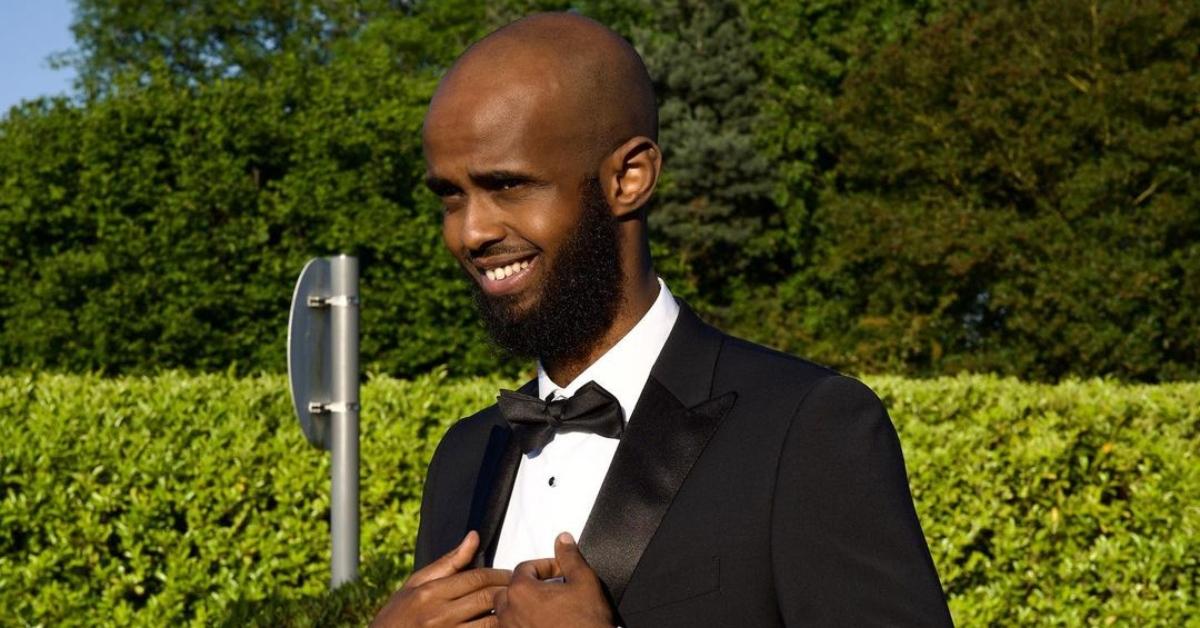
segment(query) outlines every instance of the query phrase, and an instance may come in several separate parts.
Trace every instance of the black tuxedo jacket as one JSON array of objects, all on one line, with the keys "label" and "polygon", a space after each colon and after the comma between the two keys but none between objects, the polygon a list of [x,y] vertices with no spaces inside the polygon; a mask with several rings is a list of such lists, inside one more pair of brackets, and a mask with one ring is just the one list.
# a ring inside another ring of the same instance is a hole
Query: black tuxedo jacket
[{"label": "black tuxedo jacket", "polygon": [[[684,306],[632,414],[579,541],[581,551],[602,580],[623,624],[629,628],[687,626],[948,626],[952,621],[912,503],[897,435],[879,399],[861,383],[811,363],[731,337],[707,325]],[[469,529],[479,530],[483,549],[476,563],[490,564],[522,452],[496,407],[492,406],[453,425],[439,445],[427,473],[415,559],[417,569],[455,547]],[[536,396],[536,380],[521,389]]]}]

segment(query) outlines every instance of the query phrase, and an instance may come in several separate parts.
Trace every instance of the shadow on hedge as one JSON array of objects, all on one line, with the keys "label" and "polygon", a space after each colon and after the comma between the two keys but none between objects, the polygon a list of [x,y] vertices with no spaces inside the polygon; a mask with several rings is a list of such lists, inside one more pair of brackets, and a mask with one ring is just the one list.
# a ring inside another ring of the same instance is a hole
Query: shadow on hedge
[{"label": "shadow on hedge", "polygon": [[376,558],[360,567],[360,578],[331,592],[297,598],[272,597],[265,599],[236,601],[229,607],[226,617],[219,625],[225,628],[248,626],[292,627],[363,626],[367,624],[393,591],[407,578],[409,571],[403,561],[398,558]]}]

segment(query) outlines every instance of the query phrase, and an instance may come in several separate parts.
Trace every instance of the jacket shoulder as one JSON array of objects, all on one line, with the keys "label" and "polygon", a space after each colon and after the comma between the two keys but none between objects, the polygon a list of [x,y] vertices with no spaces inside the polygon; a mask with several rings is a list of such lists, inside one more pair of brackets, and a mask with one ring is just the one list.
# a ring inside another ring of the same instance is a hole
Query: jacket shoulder
[{"label": "jacket shoulder", "polygon": [[729,336],[721,357],[727,361],[725,369],[734,373],[738,387],[768,397],[793,408],[798,412],[803,408],[818,409],[817,416],[887,416],[881,400],[873,390],[860,380],[809,360],[734,337]]},{"label": "jacket shoulder", "polygon": [[451,425],[443,436],[434,455],[435,460],[443,451],[457,451],[485,443],[490,434],[492,427],[504,423],[495,403],[469,416],[462,418]]},{"label": "jacket shoulder", "polygon": [[474,476],[499,413],[494,404],[451,425],[438,444],[427,468],[422,500],[420,520],[415,550],[414,569],[423,567],[455,545],[460,538],[456,536],[464,505],[469,503],[470,492],[474,484]]},{"label": "jacket shoulder", "polygon": [[840,373],[833,369],[800,357],[729,335],[725,335],[718,367],[718,379],[737,384],[737,388],[751,387],[784,397],[802,396],[821,380],[842,377]]}]

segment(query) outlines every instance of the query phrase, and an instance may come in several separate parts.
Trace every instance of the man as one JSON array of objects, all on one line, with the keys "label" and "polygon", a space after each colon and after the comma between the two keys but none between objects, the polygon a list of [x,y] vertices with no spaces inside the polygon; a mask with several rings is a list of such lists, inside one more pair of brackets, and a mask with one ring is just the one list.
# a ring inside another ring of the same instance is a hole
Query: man
[{"label": "man", "polygon": [[653,89],[641,60],[627,42],[594,21],[570,14],[543,14],[513,23],[472,46],[445,75],[431,102],[423,132],[429,186],[444,202],[444,241],[472,282],[482,318],[499,345],[538,360],[538,378],[450,428],[429,465],[417,544],[416,571],[375,619],[378,626],[651,626],[950,625],[950,616],[909,495],[898,439],[880,401],[864,385],[814,364],[727,336],[700,321],[655,275],[648,245],[646,208],[662,166]]}]

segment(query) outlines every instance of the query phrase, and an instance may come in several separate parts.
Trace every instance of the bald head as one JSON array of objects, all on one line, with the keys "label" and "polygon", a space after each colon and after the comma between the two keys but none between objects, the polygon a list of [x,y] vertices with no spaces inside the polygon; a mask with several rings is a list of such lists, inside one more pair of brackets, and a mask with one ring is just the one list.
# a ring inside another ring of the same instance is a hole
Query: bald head
[{"label": "bald head", "polygon": [[593,165],[606,154],[630,138],[640,136],[657,140],[657,113],[652,83],[641,59],[630,44],[608,28],[588,18],[568,13],[549,13],[530,16],[503,27],[471,46],[456,62],[438,85],[425,124],[461,124],[464,120],[484,118],[514,118],[536,108],[539,125],[553,125],[552,131],[564,142],[570,143],[577,156]]},{"label": "bald head", "polygon": [[540,358],[555,381],[569,381],[631,329],[657,298],[660,288],[651,262],[645,209],[654,190],[663,159],[656,142],[657,120],[652,85],[640,58],[628,43],[597,22],[572,14],[540,14],[510,24],[472,46],[445,75],[430,104],[423,130],[427,186],[441,199],[443,240],[483,296],[485,320],[499,321],[497,338],[521,338],[520,344],[502,344]]}]

